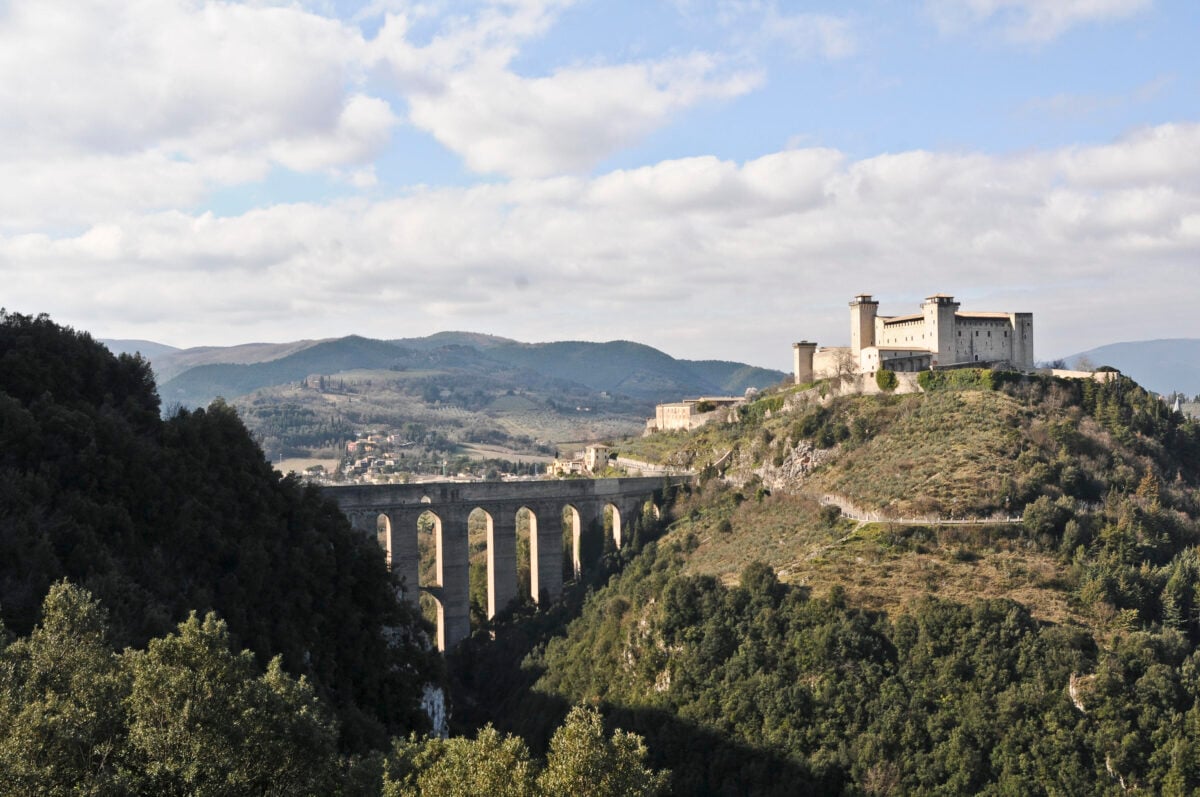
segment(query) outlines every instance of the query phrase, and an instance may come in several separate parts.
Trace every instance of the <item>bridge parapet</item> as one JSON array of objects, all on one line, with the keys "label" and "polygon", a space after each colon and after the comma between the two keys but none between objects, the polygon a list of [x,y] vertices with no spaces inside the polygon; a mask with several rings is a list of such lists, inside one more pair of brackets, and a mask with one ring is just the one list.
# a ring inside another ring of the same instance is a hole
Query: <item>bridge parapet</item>
[{"label": "bridge parapet", "polygon": [[[470,633],[468,517],[477,508],[487,514],[488,618],[492,618],[517,598],[517,514],[522,508],[530,511],[530,590],[533,601],[560,599],[563,589],[563,530],[561,521],[565,508],[572,507],[572,561],[577,576],[586,564],[582,556],[582,540],[591,530],[602,526],[605,508],[613,507],[613,542],[619,549],[625,542],[625,528],[641,507],[665,485],[690,481],[690,477],[670,477],[548,480],[513,482],[444,482],[411,484],[324,486],[321,491],[336,502],[357,529],[375,538],[381,517],[386,519],[382,542],[390,569],[398,574],[407,599],[417,603],[420,588],[432,595],[438,603],[438,643],[441,650],[451,648]],[[433,516],[437,563],[435,584],[419,584],[418,521],[427,511]]]}]

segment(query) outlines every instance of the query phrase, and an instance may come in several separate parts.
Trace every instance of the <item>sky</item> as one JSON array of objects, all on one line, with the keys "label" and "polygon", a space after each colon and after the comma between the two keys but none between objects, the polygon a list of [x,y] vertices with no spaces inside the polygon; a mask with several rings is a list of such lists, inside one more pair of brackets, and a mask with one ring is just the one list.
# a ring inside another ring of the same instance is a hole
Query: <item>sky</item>
[{"label": "sky", "polygon": [[776,0],[415,0],[252,2],[178,0],[0,0],[0,304],[10,312],[41,313],[98,337],[145,339],[182,347],[359,335],[387,339],[466,329],[524,340],[636,340],[689,359],[730,359],[789,370],[793,340],[848,344],[848,301],[858,293],[873,293],[883,314],[913,313],[928,294],[951,293],[969,310],[1034,312],[1036,358],[1049,359],[1117,341],[1200,336],[1200,4],[1192,0],[887,0],[817,3]]}]

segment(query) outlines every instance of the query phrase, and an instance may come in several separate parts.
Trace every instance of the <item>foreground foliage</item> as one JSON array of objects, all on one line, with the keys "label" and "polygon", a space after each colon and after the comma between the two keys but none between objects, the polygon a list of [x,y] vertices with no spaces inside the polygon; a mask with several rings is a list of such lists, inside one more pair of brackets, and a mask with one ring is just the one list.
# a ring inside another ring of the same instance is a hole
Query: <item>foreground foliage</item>
[{"label": "foreground foliage", "polygon": [[668,544],[649,547],[624,574],[596,594],[566,637],[552,641],[534,663],[543,674],[537,688],[568,701],[600,701],[620,724],[645,735],[655,764],[671,767],[676,794],[1119,793],[1121,785],[1180,795],[1200,787],[1200,755],[1195,744],[1200,725],[1200,654],[1177,630],[1141,631],[1123,635],[1112,648],[1101,648],[1085,629],[1038,625],[1021,605],[1001,599],[966,605],[926,598],[895,618],[846,607],[840,594],[814,600],[804,588],[779,583],[769,567],[748,566],[737,587],[682,573],[683,552]]},{"label": "foreground foliage", "polygon": [[600,715],[595,710],[576,706],[553,735],[544,769],[538,766],[521,738],[502,734],[489,725],[480,730],[474,740],[461,737],[444,740],[412,738],[395,743],[384,778],[383,797],[405,797],[427,795],[518,797],[577,795],[584,797],[648,797],[660,793],[667,784],[667,773],[651,769],[643,764],[648,752],[640,736],[619,730],[607,736]]},{"label": "foreground foliage", "polygon": [[640,737],[620,731],[607,735],[597,711],[576,707],[554,735],[544,767],[532,757],[524,742],[486,727],[474,739],[410,737],[394,740],[390,752],[346,759],[337,751],[337,724],[304,678],[292,679],[274,658],[262,673],[250,651],[232,652],[227,625],[211,613],[202,619],[193,614],[169,635],[151,640],[146,650],[113,651],[105,610],[87,591],[62,581],[52,587],[43,605],[43,620],[28,636],[9,643],[0,627],[0,794],[180,795],[362,795],[592,795],[596,797],[635,797],[660,793],[667,776],[644,765],[647,751]]},{"label": "foreground foliage", "polygon": [[202,620],[193,614],[174,634],[152,640],[147,650],[114,653],[109,643],[106,618],[98,603],[84,590],[62,583],[54,586],[46,598],[43,621],[27,638],[16,640],[0,653],[0,791],[7,794],[46,794],[53,793],[193,795],[330,793],[339,776],[335,726],[305,679],[294,680],[283,672],[276,657],[262,676],[251,653],[232,654],[227,626],[210,613]]},{"label": "foreground foliage", "polygon": [[114,644],[139,647],[172,631],[191,612],[215,611],[225,620],[233,645],[250,649],[261,666],[279,656],[283,671],[307,678],[339,716],[343,748],[355,750],[385,747],[390,735],[428,727],[419,703],[424,685],[440,680],[440,660],[425,649],[420,618],[399,600],[376,544],[353,531],[341,513],[314,489],[274,472],[232,409],[219,402],[205,410],[179,411],[163,421],[150,369],[139,357],[115,357],[87,335],[59,327],[46,318],[0,313],[0,617],[15,634],[29,634],[37,620],[41,602],[52,584],[64,577],[96,594],[110,613]]}]

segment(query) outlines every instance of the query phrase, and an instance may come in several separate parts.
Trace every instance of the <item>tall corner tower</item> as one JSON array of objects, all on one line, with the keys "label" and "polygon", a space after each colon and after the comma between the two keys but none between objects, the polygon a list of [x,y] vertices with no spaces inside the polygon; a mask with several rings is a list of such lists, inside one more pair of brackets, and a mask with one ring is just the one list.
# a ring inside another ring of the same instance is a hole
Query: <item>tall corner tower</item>
[{"label": "tall corner tower", "polygon": [[814,381],[814,356],[817,346],[816,342],[802,341],[793,344],[794,354],[794,385],[806,384]]},{"label": "tall corner tower", "polygon": [[1031,312],[1012,313],[1013,337],[1011,361],[1018,367],[1031,370],[1035,367],[1033,331],[1033,317]]},{"label": "tall corner tower", "polygon": [[859,294],[849,303],[851,315],[851,352],[857,363],[862,348],[874,347],[876,339],[875,332],[878,302],[873,300],[871,295],[865,294]]},{"label": "tall corner tower", "polygon": [[927,298],[922,305],[928,347],[932,355],[931,360],[933,365],[947,365],[955,361],[955,315],[960,305],[952,296],[944,294],[936,294]]}]

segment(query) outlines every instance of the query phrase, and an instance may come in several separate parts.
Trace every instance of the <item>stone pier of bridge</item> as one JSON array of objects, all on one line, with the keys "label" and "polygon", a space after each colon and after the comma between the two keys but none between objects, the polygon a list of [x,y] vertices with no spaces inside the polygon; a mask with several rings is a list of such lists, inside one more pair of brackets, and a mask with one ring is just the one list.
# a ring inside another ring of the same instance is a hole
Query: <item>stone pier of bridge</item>
[{"label": "stone pier of bridge", "polygon": [[[490,619],[518,599],[517,550],[517,516],[523,509],[528,512],[530,560],[530,597],[539,604],[560,599],[564,586],[564,511],[570,507],[570,550],[575,576],[591,564],[584,561],[589,548],[598,554],[603,545],[585,545],[585,536],[602,533],[605,511],[611,509],[613,542],[620,549],[634,521],[665,485],[663,478],[616,478],[499,482],[445,482],[409,484],[328,486],[322,492],[334,499],[356,528],[380,540],[392,571],[397,574],[406,599],[418,604],[420,589],[431,595],[438,605],[437,642],[440,650],[451,648],[470,634],[469,556],[468,524],[471,513],[482,509],[486,524],[487,586],[487,614]],[[421,583],[418,535],[419,519],[427,514],[432,522],[436,549],[436,569],[432,583]]]}]

